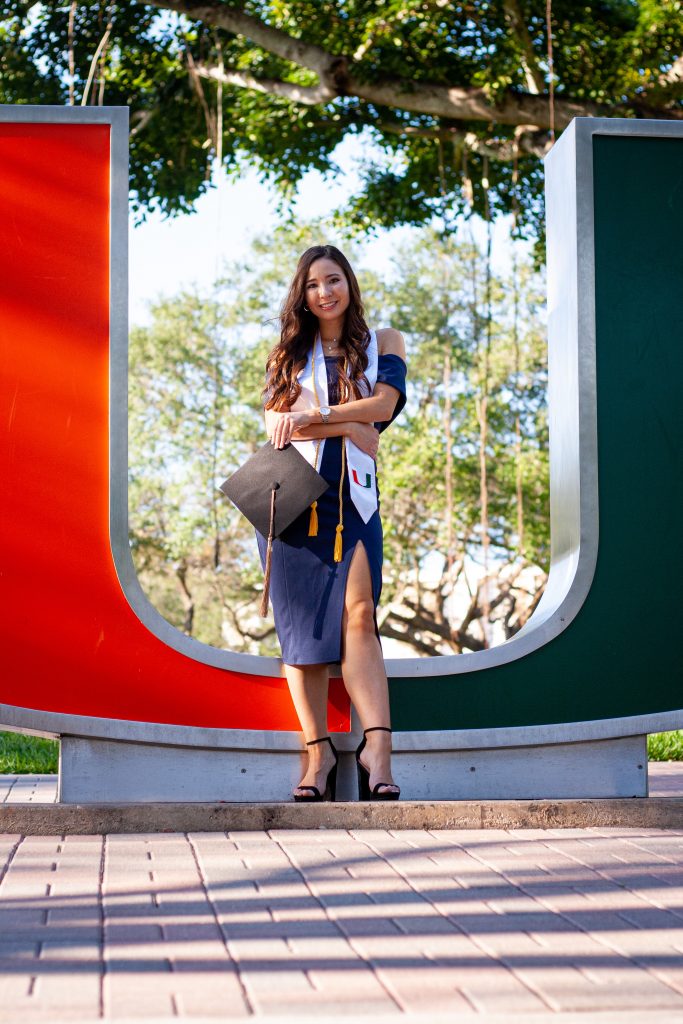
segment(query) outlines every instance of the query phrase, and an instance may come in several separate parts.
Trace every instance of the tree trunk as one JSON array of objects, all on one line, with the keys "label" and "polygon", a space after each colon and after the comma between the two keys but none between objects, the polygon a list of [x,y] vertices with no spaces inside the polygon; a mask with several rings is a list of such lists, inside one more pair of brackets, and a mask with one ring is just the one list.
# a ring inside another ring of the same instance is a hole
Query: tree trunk
[{"label": "tree trunk", "polygon": [[186,635],[192,636],[195,606],[193,596],[187,584],[187,564],[184,559],[176,569],[176,575],[180,583],[185,611],[185,618],[183,623],[182,630]]},{"label": "tree trunk", "polygon": [[444,392],[444,433],[446,454],[445,467],[445,475],[446,501],[445,505],[446,527],[447,570],[449,578],[455,561],[455,549],[453,525],[454,508],[453,503],[453,479],[452,428],[451,418],[452,414],[452,404],[450,391],[451,381],[451,362],[450,339],[448,339],[444,360],[443,376]]},{"label": "tree trunk", "polygon": [[481,620],[484,644],[487,649],[490,645],[490,593],[489,582],[490,560],[488,475],[487,469],[488,413],[491,331],[491,250],[492,232],[488,193],[488,160],[485,156],[484,163],[485,216],[487,228],[487,243],[485,269],[485,311],[486,321],[483,348],[480,352],[480,395],[478,405],[479,435],[480,503],[480,520],[482,559],[484,573],[480,588],[481,598]]},{"label": "tree trunk", "polygon": [[523,493],[521,420],[520,411],[521,405],[519,327],[519,290],[517,252],[517,231],[518,209],[517,188],[518,180],[517,149],[515,145],[512,181],[512,199],[513,219],[512,232],[513,320],[514,372],[514,391],[516,403],[515,428],[515,474],[517,529],[517,547],[519,560],[525,560],[524,514]]}]

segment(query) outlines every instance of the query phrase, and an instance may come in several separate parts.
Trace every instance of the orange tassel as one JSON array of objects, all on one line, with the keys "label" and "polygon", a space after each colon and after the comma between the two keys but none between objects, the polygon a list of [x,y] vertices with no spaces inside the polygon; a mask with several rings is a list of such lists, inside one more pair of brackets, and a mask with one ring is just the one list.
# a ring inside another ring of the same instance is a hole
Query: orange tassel
[{"label": "orange tassel", "polygon": [[316,507],[317,509],[317,501],[315,501],[310,506],[311,510],[310,515],[308,535],[310,537],[314,537],[318,535],[318,517]]},{"label": "orange tassel", "polygon": [[336,532],[334,548],[334,562],[342,562],[342,535],[343,526],[340,522],[336,528]]},{"label": "orange tassel", "polygon": [[342,544],[343,516],[343,487],[344,477],[346,470],[346,444],[344,439],[342,439],[342,463],[339,487],[339,521],[336,530],[333,558],[335,562],[342,562]]}]

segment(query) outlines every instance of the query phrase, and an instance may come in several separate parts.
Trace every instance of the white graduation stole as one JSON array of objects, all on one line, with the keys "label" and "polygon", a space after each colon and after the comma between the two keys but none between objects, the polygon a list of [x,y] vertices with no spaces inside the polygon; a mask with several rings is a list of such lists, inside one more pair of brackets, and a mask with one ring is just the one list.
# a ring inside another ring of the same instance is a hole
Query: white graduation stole
[{"label": "white graduation stole", "polygon": [[[375,466],[374,460],[348,438],[344,438],[351,497],[364,522],[368,522],[378,506]],[[291,411],[318,407],[312,380],[313,348],[308,353],[307,363],[297,379],[301,386],[301,392]],[[329,404],[328,398],[327,377],[322,343],[319,333],[314,340],[315,352],[316,387],[321,406]],[[374,391],[378,370],[378,351],[376,333],[372,329],[367,350],[368,364],[365,373],[370,386],[369,392],[364,382],[359,383],[362,397],[369,397]],[[317,440],[295,440],[291,442],[311,465],[315,465]],[[321,438],[318,451],[317,468],[322,464],[325,439]]]}]

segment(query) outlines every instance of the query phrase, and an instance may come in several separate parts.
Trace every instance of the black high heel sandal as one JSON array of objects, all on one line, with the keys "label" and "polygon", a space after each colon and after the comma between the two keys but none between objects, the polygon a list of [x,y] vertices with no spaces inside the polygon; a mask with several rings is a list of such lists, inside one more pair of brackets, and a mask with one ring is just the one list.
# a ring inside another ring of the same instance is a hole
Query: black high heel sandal
[{"label": "black high heel sandal", "polygon": [[331,738],[329,736],[307,742],[307,746],[311,746],[324,742],[328,742],[331,748],[335,758],[335,763],[328,773],[325,786],[323,793],[315,786],[301,785],[295,788],[305,791],[307,795],[293,794],[293,798],[295,802],[317,802],[327,800],[334,802],[336,798],[336,787],[338,760],[339,760],[338,753],[332,742]]},{"label": "black high heel sandal", "polygon": [[370,800],[379,800],[383,801],[398,800],[400,795],[400,788],[396,786],[396,792],[389,791],[380,792],[381,787],[394,786],[394,783],[382,782],[376,783],[371,791],[370,786],[370,772],[360,760],[360,756],[367,743],[366,734],[372,731],[383,731],[391,733],[391,729],[387,727],[373,727],[364,730],[363,739],[355,753],[358,779],[359,800],[363,801]]}]

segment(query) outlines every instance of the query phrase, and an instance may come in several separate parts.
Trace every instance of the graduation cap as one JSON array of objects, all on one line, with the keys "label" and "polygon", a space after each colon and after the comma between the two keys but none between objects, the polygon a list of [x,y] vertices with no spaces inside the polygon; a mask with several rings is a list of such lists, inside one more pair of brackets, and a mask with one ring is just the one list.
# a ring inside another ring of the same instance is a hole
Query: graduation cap
[{"label": "graduation cap", "polygon": [[260,610],[262,617],[267,615],[273,538],[278,536],[303,512],[327,490],[329,484],[308,462],[290,442],[281,449],[275,448],[269,440],[231,476],[221,484],[220,488],[259,533],[268,538],[263,595]]}]

